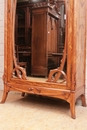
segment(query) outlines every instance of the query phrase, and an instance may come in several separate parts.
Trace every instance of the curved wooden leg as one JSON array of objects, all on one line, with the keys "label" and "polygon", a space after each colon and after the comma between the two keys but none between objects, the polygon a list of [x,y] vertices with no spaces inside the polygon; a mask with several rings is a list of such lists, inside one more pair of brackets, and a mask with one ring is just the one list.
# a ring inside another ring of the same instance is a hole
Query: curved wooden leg
[{"label": "curved wooden leg", "polygon": [[70,106],[71,116],[74,120],[76,118],[75,109],[75,94],[73,93],[71,93],[71,97]]},{"label": "curved wooden leg", "polygon": [[86,103],[85,96],[83,93],[81,96],[82,104],[82,106],[86,107]]},{"label": "curved wooden leg", "polygon": [[8,95],[9,90],[8,92],[5,85],[4,87],[3,96],[1,102],[0,103],[4,103],[5,102]]}]

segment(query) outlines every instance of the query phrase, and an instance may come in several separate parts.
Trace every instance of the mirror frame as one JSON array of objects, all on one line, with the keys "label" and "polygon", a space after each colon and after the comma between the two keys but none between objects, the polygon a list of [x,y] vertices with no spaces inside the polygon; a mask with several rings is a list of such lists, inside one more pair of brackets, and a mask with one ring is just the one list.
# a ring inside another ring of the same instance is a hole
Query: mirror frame
[{"label": "mirror frame", "polygon": [[[15,52],[14,47],[15,40],[14,37],[15,33],[14,35],[15,31],[14,33],[15,27],[15,18],[16,6],[17,0],[8,0],[7,5],[5,8],[5,12],[8,12],[6,13],[5,14],[5,29],[6,27],[5,34],[5,53],[8,52],[9,52],[9,56],[8,54],[5,54],[5,67],[6,65],[5,70],[6,75],[5,73],[6,76],[7,74],[6,78],[7,76],[7,81],[13,80],[12,76],[13,70],[13,65],[15,64],[15,60],[14,53]],[[63,71],[63,69],[66,57],[66,53],[65,55],[64,53],[63,60],[64,58],[63,63],[60,63],[63,65],[60,65],[60,70]],[[23,76],[21,77],[25,77],[22,79],[26,79],[26,77],[24,73],[23,72]],[[67,42],[68,38],[67,40],[67,35],[66,38],[65,42]],[[65,31],[67,34],[67,28],[69,27],[66,27],[66,31]],[[67,44],[65,47],[65,54],[66,52],[66,48]],[[67,71],[67,76],[69,72],[70,71]],[[7,7],[7,10],[10,10],[8,11],[6,11],[6,10]],[[20,66],[19,69],[20,69],[22,70]],[[14,6],[11,5],[13,4]],[[21,79],[16,79],[19,80]],[[68,66],[67,68],[69,68]],[[10,61],[12,62],[9,62]]]}]

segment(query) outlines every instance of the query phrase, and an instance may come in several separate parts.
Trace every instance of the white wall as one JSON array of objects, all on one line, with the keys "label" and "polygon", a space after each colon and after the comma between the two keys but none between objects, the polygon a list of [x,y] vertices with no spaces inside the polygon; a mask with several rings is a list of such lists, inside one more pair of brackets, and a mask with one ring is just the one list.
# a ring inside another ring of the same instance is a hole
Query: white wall
[{"label": "white wall", "polygon": [[[85,90],[86,102],[87,105],[87,21],[86,24],[86,78],[85,82],[86,86]],[[86,22],[87,20],[87,7],[86,9]],[[87,6],[87,1],[86,4]]]},{"label": "white wall", "polygon": [[85,82],[86,86],[85,91],[86,103],[87,105],[87,41],[86,43],[86,78]]},{"label": "white wall", "polygon": [[4,67],[4,0],[0,0],[0,89],[3,89],[3,83],[2,79]]}]

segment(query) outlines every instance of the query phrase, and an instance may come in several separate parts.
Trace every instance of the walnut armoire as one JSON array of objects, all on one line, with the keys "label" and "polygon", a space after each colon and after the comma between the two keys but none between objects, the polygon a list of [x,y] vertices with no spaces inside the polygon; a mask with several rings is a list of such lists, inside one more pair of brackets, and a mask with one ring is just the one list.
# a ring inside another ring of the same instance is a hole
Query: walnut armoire
[{"label": "walnut armoire", "polygon": [[[65,36],[65,44],[61,62],[59,67],[50,70],[49,74],[48,76],[44,78],[36,77],[37,78],[33,77],[32,78],[27,76],[24,68],[21,67],[17,64],[15,54],[15,36],[14,38],[15,30],[15,14],[16,10],[17,0],[5,0],[5,27],[4,32],[5,30],[4,55],[4,76],[3,74],[4,90],[3,95],[1,103],[4,103],[7,97],[9,91],[17,91],[22,92],[22,94],[26,93],[47,96],[62,99],[66,101],[70,104],[71,117],[75,119],[76,118],[75,109],[75,103],[77,98],[81,96],[82,104],[84,106],[86,106],[85,99],[85,80],[86,54],[86,10],[87,0],[63,0],[65,1],[66,15]],[[56,7],[55,6],[55,2],[56,3],[62,0],[53,1],[53,3],[50,3],[50,1],[44,1],[44,5],[43,3],[37,3],[33,5],[35,6],[41,6],[43,9],[43,5],[50,8],[51,10]],[[64,65],[66,62],[66,70],[64,73]],[[33,38],[33,34],[32,32],[32,36]],[[34,12],[35,14],[35,9]]]}]

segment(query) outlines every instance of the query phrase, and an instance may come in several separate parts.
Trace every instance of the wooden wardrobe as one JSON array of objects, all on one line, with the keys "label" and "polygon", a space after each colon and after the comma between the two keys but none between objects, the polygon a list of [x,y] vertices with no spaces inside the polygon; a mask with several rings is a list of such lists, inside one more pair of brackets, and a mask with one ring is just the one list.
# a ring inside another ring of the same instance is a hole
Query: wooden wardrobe
[{"label": "wooden wardrobe", "polygon": [[[60,65],[60,66],[50,70],[46,78],[39,78],[33,76],[32,78],[27,76],[24,68],[20,67],[17,63],[16,57],[15,54],[15,40],[14,36],[15,32],[15,18],[17,1],[15,0],[5,0],[5,33],[4,54],[4,73],[3,77],[4,89],[2,100],[1,102],[4,103],[7,97],[9,91],[17,91],[22,92],[23,96],[24,94],[25,93],[34,94],[51,97],[58,98],[62,99],[66,101],[70,104],[71,116],[71,117],[75,119],[76,118],[75,109],[75,103],[77,99],[77,98],[81,96],[82,104],[84,106],[86,106],[85,97],[85,78],[86,58],[86,32],[87,10],[86,11],[87,4],[87,0],[78,0],[80,1],[74,0],[65,0],[66,15],[65,36],[65,44]],[[48,8],[50,12],[49,15],[44,14],[44,17],[51,19],[48,17],[52,17],[58,21],[58,18],[54,16],[51,14],[53,10],[50,7],[50,6],[57,9],[57,5],[56,7],[55,4],[60,1],[58,0],[56,1],[43,1],[46,7],[46,11],[48,12]],[[37,16],[36,17],[37,11],[39,15],[39,9],[32,9],[33,13],[33,22],[35,21]],[[47,50],[49,51],[43,52],[46,54],[47,60],[49,59],[49,55],[50,49]],[[48,24],[44,21],[45,22],[43,22],[45,30]],[[46,46],[47,42],[47,40],[45,43],[41,41],[44,46]],[[43,37],[44,41],[44,37],[47,37],[47,31]],[[42,60],[40,56],[38,54],[38,60]],[[35,51],[34,44],[36,43],[33,43],[33,50],[31,51]],[[32,67],[35,60],[36,59],[33,58]],[[66,63],[66,71],[64,70],[64,66]],[[45,12],[44,8],[42,7],[42,12]],[[33,39],[35,39],[35,35],[32,34]],[[55,38],[56,40],[56,36],[59,33],[55,34]],[[36,28],[38,26],[39,26],[37,22]],[[35,24],[34,25],[34,29],[36,29]],[[36,5],[34,4],[35,6],[39,4],[37,2]],[[57,56],[56,52],[54,56]],[[33,68],[32,70],[32,76],[33,74]],[[40,4],[42,6],[42,1]],[[42,22],[43,20],[43,15],[42,17]],[[37,46],[35,45],[36,49],[38,45]],[[49,41],[50,45],[51,41]],[[39,44],[38,41],[37,44]],[[41,45],[40,48],[41,50]]]},{"label": "wooden wardrobe", "polygon": [[43,76],[47,77],[48,73],[50,69],[57,68],[58,66],[58,57],[55,57],[51,54],[56,53],[58,53],[58,40],[59,32],[58,34],[59,26],[59,17],[55,9],[51,9],[51,7],[49,6],[35,6],[34,8],[33,6],[32,13],[32,44],[31,42],[32,49],[31,70],[31,75],[36,76]]}]

